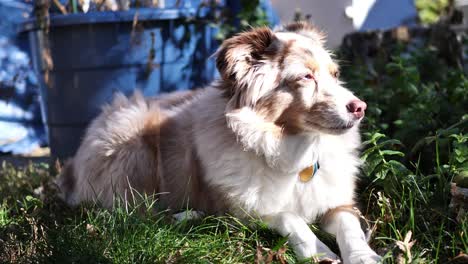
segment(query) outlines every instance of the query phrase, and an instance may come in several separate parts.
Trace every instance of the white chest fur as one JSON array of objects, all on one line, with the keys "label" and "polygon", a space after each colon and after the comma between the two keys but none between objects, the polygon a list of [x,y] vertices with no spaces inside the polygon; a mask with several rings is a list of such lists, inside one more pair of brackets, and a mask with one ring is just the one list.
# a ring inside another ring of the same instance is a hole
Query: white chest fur
[{"label": "white chest fur", "polygon": [[[355,169],[346,164],[338,165],[340,161],[339,157],[329,157],[324,154],[319,159],[321,167],[311,180],[307,182],[300,181],[298,174],[300,170],[296,169],[286,173],[276,169],[257,168],[254,164],[240,168],[239,175],[233,178],[243,178],[247,180],[238,182],[237,188],[231,188],[230,194],[239,207],[252,214],[266,215],[275,214],[282,212],[292,212],[300,216],[309,222],[313,221],[317,216],[325,212],[329,209],[339,206],[353,203],[354,189],[354,177]],[[331,162],[327,158],[334,158]],[[313,161],[309,161],[307,165],[308,166]],[[257,173],[252,174],[253,171],[257,171]]]},{"label": "white chest fur", "polygon": [[[208,168],[206,178],[208,182],[224,190],[231,203],[231,209],[238,214],[261,215],[268,215],[283,212],[292,212],[311,222],[319,215],[334,207],[353,203],[354,189],[354,179],[359,163],[350,149],[343,147],[342,138],[334,136],[325,137],[302,137],[290,138],[282,143],[279,151],[280,155],[276,158],[273,166],[267,163],[262,156],[246,150],[234,142],[221,153],[209,152],[215,155],[205,164]],[[320,163],[320,168],[310,181],[302,182],[299,178],[299,172],[317,161]]]}]

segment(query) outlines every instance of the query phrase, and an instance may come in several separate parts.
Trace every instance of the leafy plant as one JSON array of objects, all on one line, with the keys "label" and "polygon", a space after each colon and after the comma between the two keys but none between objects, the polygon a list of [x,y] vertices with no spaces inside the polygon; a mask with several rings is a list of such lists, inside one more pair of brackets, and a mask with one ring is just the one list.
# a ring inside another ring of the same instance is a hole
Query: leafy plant
[{"label": "leafy plant", "polygon": [[438,21],[441,15],[443,15],[446,10],[453,1],[449,0],[415,0],[415,5],[418,11],[419,18],[422,23],[425,24],[430,24],[434,23]]},{"label": "leafy plant", "polygon": [[260,0],[240,0],[240,8],[239,12],[235,16],[232,12],[230,8],[225,8],[220,14],[217,19],[217,22],[212,25],[219,28],[216,39],[221,40],[228,38],[238,32],[241,32],[250,29],[251,27],[268,26],[269,22],[265,11],[260,4]]},{"label": "leafy plant", "polygon": [[400,140],[409,159],[405,164],[409,166],[409,160],[414,161],[421,159],[421,169],[427,172],[432,170],[434,161],[433,148],[434,141],[421,141],[422,138],[435,137],[437,131],[441,132],[445,128],[451,128],[443,133],[444,137],[438,142],[443,149],[439,158],[446,162],[449,158],[449,147],[451,139],[445,136],[462,132],[466,129],[466,121],[459,122],[465,113],[468,100],[468,80],[462,70],[449,66],[439,55],[439,51],[432,47],[410,50],[398,46],[393,50],[383,50],[381,54],[377,55],[370,67],[367,63],[354,63],[352,68],[344,67],[343,75],[350,88],[366,101],[370,102],[365,121],[364,128],[369,131],[378,131],[392,138]]},{"label": "leafy plant", "polygon": [[[467,230],[466,217],[457,221],[450,207],[450,183],[454,180],[464,182],[466,176],[468,155],[467,130],[468,80],[463,70],[441,56],[442,51],[432,45],[416,46],[402,42],[396,42],[391,45],[376,50],[373,57],[364,59],[356,58],[350,63],[344,65],[342,72],[347,84],[356,94],[367,102],[366,118],[363,123],[364,137],[364,148],[362,154],[364,162],[359,191],[361,203],[367,205],[367,213],[371,219],[375,219],[375,247],[388,249],[387,260],[390,263],[446,263],[460,253],[468,253],[466,234]],[[410,231],[415,242],[407,238]]]}]

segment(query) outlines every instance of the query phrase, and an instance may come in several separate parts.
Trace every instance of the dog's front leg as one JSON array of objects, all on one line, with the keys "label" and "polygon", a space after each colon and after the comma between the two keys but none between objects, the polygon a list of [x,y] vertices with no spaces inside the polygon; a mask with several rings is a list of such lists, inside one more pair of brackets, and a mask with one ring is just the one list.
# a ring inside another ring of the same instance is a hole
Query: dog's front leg
[{"label": "dog's front leg", "polygon": [[333,261],[333,263],[339,263],[338,256],[331,251],[325,244],[318,239],[303,219],[295,214],[287,212],[283,212],[278,214],[261,217],[269,226],[272,229],[276,231],[283,236],[288,237],[288,242],[293,248],[298,258],[303,259],[314,257],[319,260],[326,260]]},{"label": "dog's front leg", "polygon": [[322,220],[323,228],[328,232],[336,236],[336,239],[341,252],[341,256],[344,264],[363,264],[361,263],[369,264],[378,263],[382,258],[374,252],[368,245],[357,214],[351,206],[349,207],[339,207],[328,212]]}]

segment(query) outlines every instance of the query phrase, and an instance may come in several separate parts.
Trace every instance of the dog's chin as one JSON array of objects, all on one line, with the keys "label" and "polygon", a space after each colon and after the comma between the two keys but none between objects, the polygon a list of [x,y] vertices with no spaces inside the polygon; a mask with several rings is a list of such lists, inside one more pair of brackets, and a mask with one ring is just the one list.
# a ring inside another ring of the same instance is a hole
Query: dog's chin
[{"label": "dog's chin", "polygon": [[358,122],[349,122],[347,123],[343,122],[343,123],[336,125],[338,124],[328,124],[324,123],[324,124],[313,123],[309,123],[308,122],[306,131],[307,130],[311,132],[316,132],[334,135],[339,135],[344,134],[360,123]]}]

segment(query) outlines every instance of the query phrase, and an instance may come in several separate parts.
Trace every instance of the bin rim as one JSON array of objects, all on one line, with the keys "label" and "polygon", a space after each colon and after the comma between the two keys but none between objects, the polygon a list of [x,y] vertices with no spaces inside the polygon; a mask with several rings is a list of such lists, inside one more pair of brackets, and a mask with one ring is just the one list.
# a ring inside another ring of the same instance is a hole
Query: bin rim
[{"label": "bin rim", "polygon": [[[130,9],[126,11],[98,11],[85,13],[61,14],[50,14],[50,28],[66,26],[88,24],[113,23],[126,23],[133,22],[136,16],[139,21],[152,21],[171,20],[184,19],[191,20],[207,18],[210,16],[209,8],[203,7],[198,8],[140,8]],[[38,26],[35,18],[31,18],[24,21],[19,28],[19,32],[32,31],[38,29]]]}]

